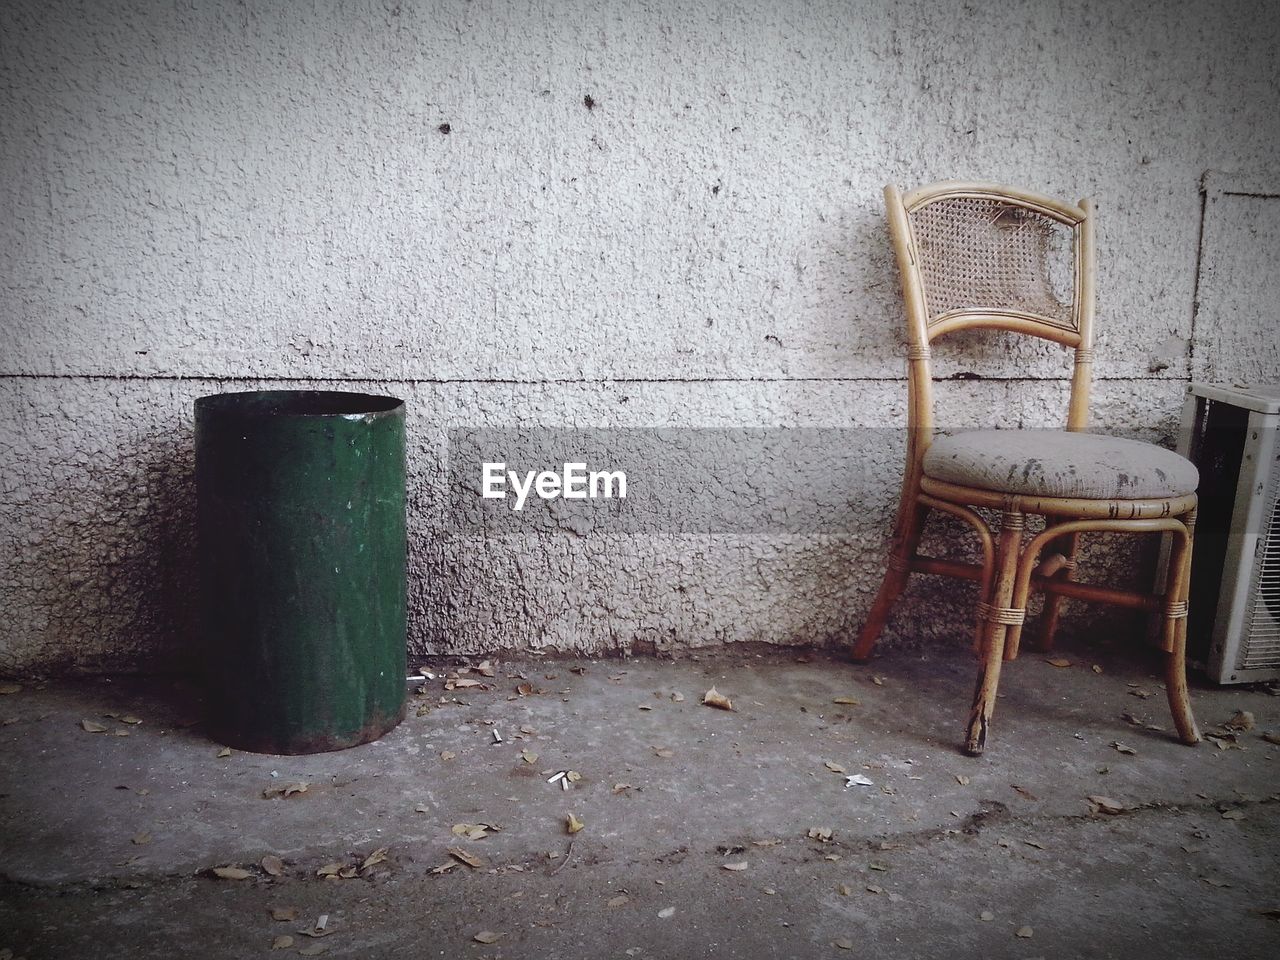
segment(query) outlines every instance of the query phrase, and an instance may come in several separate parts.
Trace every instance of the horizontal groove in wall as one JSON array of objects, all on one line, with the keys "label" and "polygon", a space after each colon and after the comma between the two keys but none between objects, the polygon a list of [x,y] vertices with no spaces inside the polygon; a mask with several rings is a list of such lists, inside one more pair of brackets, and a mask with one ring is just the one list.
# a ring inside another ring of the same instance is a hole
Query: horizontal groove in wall
[{"label": "horizontal groove in wall", "polygon": [[[652,383],[657,384],[730,383],[817,383],[906,382],[906,376],[795,377],[638,377],[548,378],[408,377],[402,378],[335,376],[304,377],[300,376],[242,375],[232,376],[220,375],[61,374],[0,373],[0,380],[154,381],[163,382],[207,381],[212,382],[333,383],[551,385]],[[997,376],[959,374],[932,378],[936,382],[1070,382],[1071,377]],[[1093,376],[1093,382],[1129,382],[1184,383],[1187,377],[1119,376]]]}]

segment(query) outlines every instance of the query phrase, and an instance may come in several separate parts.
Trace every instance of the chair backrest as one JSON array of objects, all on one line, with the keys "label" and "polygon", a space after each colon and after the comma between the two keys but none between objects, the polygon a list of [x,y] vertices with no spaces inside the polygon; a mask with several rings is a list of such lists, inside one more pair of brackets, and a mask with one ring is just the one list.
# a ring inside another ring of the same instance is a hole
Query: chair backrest
[{"label": "chair backrest", "polygon": [[1074,205],[1003,185],[945,181],[901,194],[892,184],[884,188],[890,232],[901,276],[909,333],[909,418],[917,460],[932,435],[933,405],[929,343],[943,334],[976,327],[1011,331],[1051,340],[1076,350],[1066,428],[1080,431],[1086,426],[1093,356],[1094,264],[1092,206],[1088,199]]}]

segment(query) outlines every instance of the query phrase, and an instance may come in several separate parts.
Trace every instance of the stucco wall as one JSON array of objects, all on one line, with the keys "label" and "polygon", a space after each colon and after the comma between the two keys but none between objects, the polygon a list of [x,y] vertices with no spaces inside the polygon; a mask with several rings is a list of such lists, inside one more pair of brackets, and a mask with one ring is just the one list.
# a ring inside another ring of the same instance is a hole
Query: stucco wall
[{"label": "stucco wall", "polygon": [[[414,651],[663,649],[728,641],[837,642],[857,626],[879,579],[900,466],[904,402],[901,305],[882,220],[880,187],[954,177],[999,180],[1098,203],[1100,252],[1097,422],[1104,427],[1171,432],[1191,366],[1279,377],[1268,302],[1233,283],[1229,310],[1198,336],[1194,323],[1205,169],[1246,173],[1250,183],[1279,186],[1280,14],[1268,3],[801,3],[445,2],[431,3],[31,2],[0,7],[0,602],[0,670],[117,669],[180,664],[191,634],[191,399],[217,390],[330,383],[403,395],[410,408],[411,645]],[[863,506],[853,530],[839,536],[480,536],[448,527],[437,511],[451,427],[521,426],[881,426],[850,499]],[[1056,423],[1066,367],[1047,351],[972,340],[939,358],[940,376],[979,370],[987,379],[947,383],[944,422]],[[955,599],[925,585],[914,588],[886,640],[964,636]],[[1215,231],[1214,264],[1256,263],[1258,228]],[[1272,208],[1250,207],[1240,222],[1274,224]]]}]

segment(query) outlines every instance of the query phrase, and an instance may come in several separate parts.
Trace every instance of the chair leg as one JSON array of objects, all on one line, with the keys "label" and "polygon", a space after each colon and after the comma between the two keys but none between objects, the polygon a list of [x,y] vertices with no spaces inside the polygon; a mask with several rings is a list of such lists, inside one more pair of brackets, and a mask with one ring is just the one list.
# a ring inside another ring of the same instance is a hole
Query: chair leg
[{"label": "chair leg", "polygon": [[[1036,649],[1047,652],[1053,649],[1054,638],[1059,621],[1061,606],[1065,598],[1057,594],[1046,594],[1041,614],[1036,641]],[[1065,550],[1061,551],[1069,563],[1056,575],[1061,579],[1068,580],[1073,578],[1079,543],[1079,534],[1071,534],[1066,537]]]},{"label": "chair leg", "polygon": [[1026,517],[1022,513],[1007,512],[1002,515],[1000,537],[996,559],[996,569],[990,597],[979,603],[978,618],[984,630],[980,666],[964,742],[964,751],[973,756],[980,755],[984,749],[990,722],[994,709],[1004,652],[1005,638],[1010,625],[1022,622],[1026,610],[1014,610],[1009,607],[1013,594]]},{"label": "chair leg", "polygon": [[1170,709],[1178,734],[1183,742],[1190,745],[1200,742],[1201,738],[1192,710],[1187,686],[1185,646],[1186,638],[1190,571],[1195,517],[1194,513],[1183,519],[1187,530],[1186,537],[1176,536],[1170,555],[1164,609],[1164,621],[1162,637],[1166,672],[1165,684]]},{"label": "chair leg", "polygon": [[910,572],[910,562],[916,551],[928,508],[915,504],[909,506],[904,503],[902,509],[910,511],[900,534],[895,537],[887,569],[875,600],[850,654],[853,661],[862,662],[868,660],[897,599],[905,588]]}]

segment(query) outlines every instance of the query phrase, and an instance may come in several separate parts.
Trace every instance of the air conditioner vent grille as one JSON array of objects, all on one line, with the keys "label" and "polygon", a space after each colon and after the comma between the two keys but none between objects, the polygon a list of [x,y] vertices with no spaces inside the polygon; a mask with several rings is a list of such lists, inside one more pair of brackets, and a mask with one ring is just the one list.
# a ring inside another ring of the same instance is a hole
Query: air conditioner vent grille
[{"label": "air conditioner vent grille", "polygon": [[1254,580],[1250,592],[1252,598],[1245,641],[1241,646],[1242,653],[1239,669],[1280,668],[1280,495],[1280,484],[1273,476],[1269,500],[1264,516],[1268,517],[1267,529],[1258,544]]}]

